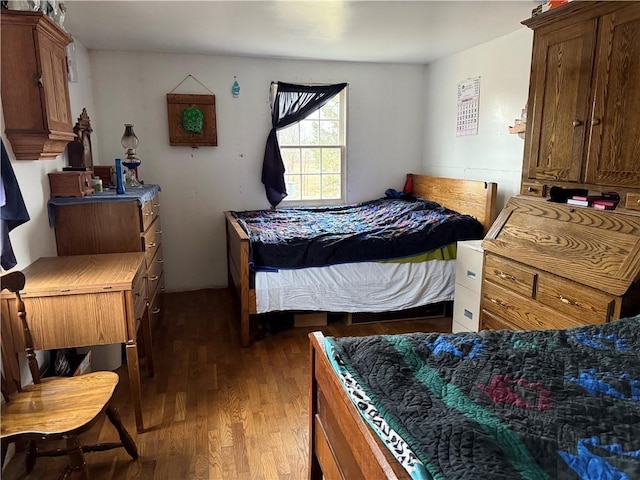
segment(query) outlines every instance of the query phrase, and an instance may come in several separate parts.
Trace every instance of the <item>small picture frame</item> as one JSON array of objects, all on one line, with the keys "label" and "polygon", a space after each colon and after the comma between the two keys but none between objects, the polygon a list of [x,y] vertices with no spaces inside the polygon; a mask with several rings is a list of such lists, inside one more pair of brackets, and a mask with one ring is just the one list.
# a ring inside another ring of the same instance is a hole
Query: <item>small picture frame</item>
[{"label": "small picture frame", "polygon": [[[193,94],[167,94],[168,121],[169,129],[169,142],[171,146],[190,146],[194,148],[202,146],[217,146],[217,134],[215,100],[215,95]],[[191,133],[184,128],[182,116],[185,109],[197,109],[203,115],[202,133]]]}]

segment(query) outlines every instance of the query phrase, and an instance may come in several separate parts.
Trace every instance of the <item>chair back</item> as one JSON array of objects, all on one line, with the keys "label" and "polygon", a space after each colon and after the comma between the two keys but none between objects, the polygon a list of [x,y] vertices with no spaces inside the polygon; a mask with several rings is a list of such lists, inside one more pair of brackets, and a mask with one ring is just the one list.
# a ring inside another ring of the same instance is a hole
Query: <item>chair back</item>
[{"label": "chair back", "polygon": [[[25,343],[28,365],[35,384],[41,383],[40,371],[35,353],[33,339],[27,321],[27,315],[24,302],[19,292],[24,289],[26,281],[24,274],[19,271],[15,271],[2,275],[1,279],[1,290],[7,289],[15,295],[17,303],[17,314],[20,321]],[[7,371],[7,379],[3,370],[2,382],[3,395],[7,396],[17,390],[21,390],[21,384],[19,367],[16,354],[13,347],[12,336],[13,332],[11,326],[11,316],[14,310],[12,308],[5,312],[3,303],[2,320],[2,353],[3,369]],[[11,341],[11,347],[7,344]]]}]

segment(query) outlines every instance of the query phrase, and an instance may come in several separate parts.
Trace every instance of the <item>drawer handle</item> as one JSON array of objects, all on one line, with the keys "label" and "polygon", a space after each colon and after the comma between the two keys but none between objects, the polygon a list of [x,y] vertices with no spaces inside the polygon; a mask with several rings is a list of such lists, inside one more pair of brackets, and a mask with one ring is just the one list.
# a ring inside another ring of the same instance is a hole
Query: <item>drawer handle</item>
[{"label": "drawer handle", "polygon": [[162,229],[159,229],[158,231],[157,229],[155,233],[157,234],[161,234],[163,233]]},{"label": "drawer handle", "polygon": [[574,306],[580,306],[580,303],[576,301],[566,298],[561,295],[558,297],[562,303]]},{"label": "drawer handle", "polygon": [[468,309],[464,309],[463,315],[468,318],[472,320],[473,320],[473,312],[469,311]]},{"label": "drawer handle", "polygon": [[154,214],[154,212],[152,211],[148,212],[145,212],[144,215],[147,216],[153,216]]},{"label": "drawer handle", "polygon": [[141,294],[138,292],[136,292],[135,295],[136,298],[140,297]]},{"label": "drawer handle", "polygon": [[508,305],[504,302],[494,298],[488,297],[489,301],[490,301],[495,304],[497,304],[503,307],[505,307]]},{"label": "drawer handle", "polygon": [[157,276],[159,275],[154,275],[148,279],[151,281],[157,281],[159,277]]},{"label": "drawer handle", "polygon": [[162,258],[155,261],[158,263],[162,263],[160,264],[164,263],[164,259]]},{"label": "drawer handle", "polygon": [[152,248],[156,246],[156,243],[155,242],[151,242],[151,243],[146,245],[147,250],[148,249]]},{"label": "drawer handle", "polygon": [[514,276],[506,274],[505,272],[500,271],[495,273],[502,279],[507,279],[512,281],[516,281],[516,279]]},{"label": "drawer handle", "polygon": [[153,205],[152,203],[153,207],[159,207],[160,205],[160,203],[154,203]]},{"label": "drawer handle", "polygon": [[583,122],[581,120],[577,120],[577,119],[573,121],[572,124],[574,128],[583,125]]},{"label": "drawer handle", "polygon": [[476,279],[476,273],[472,271],[468,270],[467,271],[466,275],[468,278],[475,279]]},{"label": "drawer handle", "polygon": [[159,307],[155,307],[157,308],[153,309],[151,313],[153,314],[157,314],[159,313],[161,309]]}]

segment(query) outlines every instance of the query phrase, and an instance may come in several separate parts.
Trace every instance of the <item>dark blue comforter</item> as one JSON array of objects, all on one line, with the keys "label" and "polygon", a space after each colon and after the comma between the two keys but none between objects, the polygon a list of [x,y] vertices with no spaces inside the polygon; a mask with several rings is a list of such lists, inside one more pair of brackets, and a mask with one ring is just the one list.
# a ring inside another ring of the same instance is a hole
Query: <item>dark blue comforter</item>
[{"label": "dark blue comforter", "polygon": [[354,205],[334,207],[299,208],[235,212],[235,216],[250,238],[250,260],[255,268],[298,268],[320,266],[352,262],[373,261],[400,258],[430,251],[458,241],[482,238],[483,227],[476,219],[444,208],[438,204],[414,197],[410,199],[383,198]]}]

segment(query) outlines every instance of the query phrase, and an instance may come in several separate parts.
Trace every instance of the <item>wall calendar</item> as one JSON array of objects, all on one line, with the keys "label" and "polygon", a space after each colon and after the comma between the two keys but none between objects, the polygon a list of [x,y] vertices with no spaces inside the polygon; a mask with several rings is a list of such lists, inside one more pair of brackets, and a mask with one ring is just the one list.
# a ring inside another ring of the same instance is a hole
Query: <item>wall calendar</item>
[{"label": "wall calendar", "polygon": [[478,131],[479,115],[480,76],[468,78],[458,83],[457,96],[457,111],[456,136],[460,136],[477,135]]}]

